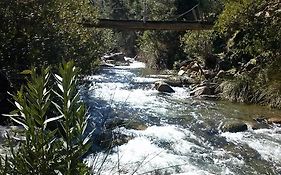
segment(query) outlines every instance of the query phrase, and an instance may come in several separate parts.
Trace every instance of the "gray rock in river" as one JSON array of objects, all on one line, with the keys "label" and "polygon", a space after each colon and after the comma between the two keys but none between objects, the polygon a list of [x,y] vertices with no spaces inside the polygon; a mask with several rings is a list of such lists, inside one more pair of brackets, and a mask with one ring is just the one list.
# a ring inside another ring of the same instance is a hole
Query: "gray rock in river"
[{"label": "gray rock in river", "polygon": [[248,128],[247,124],[246,124],[243,122],[227,122],[229,123],[225,123],[221,128],[222,132],[233,132],[231,133],[242,132],[248,130]]},{"label": "gray rock in river", "polygon": [[133,119],[128,119],[114,118],[116,119],[112,119],[105,122],[105,128],[110,130],[112,130],[118,127],[125,127],[126,129],[143,130],[147,129],[148,126],[143,122],[139,120]]},{"label": "gray rock in river", "polygon": [[154,83],[155,85],[155,89],[159,91],[160,92],[174,93],[175,91],[166,83],[162,81],[158,81]]},{"label": "gray rock in river", "polygon": [[195,88],[192,92],[191,90],[190,94],[191,96],[195,96],[208,95],[215,95],[215,87],[211,86],[202,86],[200,87]]}]

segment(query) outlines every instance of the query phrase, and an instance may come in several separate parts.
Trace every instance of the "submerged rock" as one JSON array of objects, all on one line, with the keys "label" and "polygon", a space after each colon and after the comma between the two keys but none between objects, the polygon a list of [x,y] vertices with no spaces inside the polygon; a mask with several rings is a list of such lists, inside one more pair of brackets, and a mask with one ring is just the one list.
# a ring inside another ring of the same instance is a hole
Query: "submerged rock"
[{"label": "submerged rock", "polygon": [[155,85],[156,90],[158,90],[160,92],[174,93],[175,91],[166,83],[162,81],[158,81],[154,83]]},{"label": "submerged rock", "polygon": [[222,132],[231,132],[233,133],[246,131],[248,128],[247,124],[243,122],[228,122],[230,123],[225,123],[221,128]]},{"label": "submerged rock", "polygon": [[108,129],[112,130],[118,127],[125,127],[126,129],[143,130],[147,129],[147,125],[143,122],[139,120],[131,119],[126,119],[117,118],[109,120],[105,123],[105,128]]}]

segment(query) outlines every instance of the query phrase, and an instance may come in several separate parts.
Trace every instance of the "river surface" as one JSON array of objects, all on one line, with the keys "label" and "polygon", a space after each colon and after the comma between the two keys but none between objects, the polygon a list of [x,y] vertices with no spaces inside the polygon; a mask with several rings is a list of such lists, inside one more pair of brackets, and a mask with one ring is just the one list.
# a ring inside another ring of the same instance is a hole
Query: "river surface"
[{"label": "river surface", "polygon": [[144,130],[125,129],[124,126],[113,131],[133,137],[129,142],[113,148],[110,154],[103,152],[96,154],[90,155],[84,160],[93,168],[93,172],[103,174],[160,174],[213,175],[242,175],[281,174],[281,128],[277,126],[273,126],[267,129],[249,130],[245,132],[232,133],[226,132],[224,133],[219,130],[220,126],[226,121],[233,120],[250,120],[258,116],[281,116],[280,112],[257,106],[242,105],[219,101],[207,101],[195,99],[189,96],[189,87],[173,87],[176,92],[172,94],[168,94],[160,93],[153,88],[153,83],[160,78],[149,78],[149,72],[145,68],[143,63],[135,62],[128,66],[117,66],[113,68],[105,68],[97,75],[87,77],[91,82],[90,86],[83,89],[83,97],[85,101],[90,108],[91,118],[97,130],[101,129],[105,121],[113,118],[136,119],[145,122],[148,128]]}]

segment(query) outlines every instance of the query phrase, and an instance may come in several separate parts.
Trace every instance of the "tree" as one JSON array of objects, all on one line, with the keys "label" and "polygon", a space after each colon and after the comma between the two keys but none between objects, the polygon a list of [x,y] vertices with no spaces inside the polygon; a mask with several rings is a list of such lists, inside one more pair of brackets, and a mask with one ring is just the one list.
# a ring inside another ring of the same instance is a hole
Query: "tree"
[{"label": "tree", "polygon": [[78,24],[83,19],[89,19],[95,21],[98,15],[98,11],[88,0],[74,1],[67,0],[65,1],[60,0],[40,1],[27,0],[25,1],[11,1],[5,0],[0,2],[0,16],[3,23],[0,27],[0,59],[3,69],[18,70],[18,71],[30,68],[33,65],[40,66],[48,64],[55,64],[59,63],[61,58],[67,59],[72,58],[76,60],[78,65],[86,72],[91,70],[94,62],[104,52],[112,46],[111,37],[112,37],[111,32],[107,30],[89,29],[83,27]]}]

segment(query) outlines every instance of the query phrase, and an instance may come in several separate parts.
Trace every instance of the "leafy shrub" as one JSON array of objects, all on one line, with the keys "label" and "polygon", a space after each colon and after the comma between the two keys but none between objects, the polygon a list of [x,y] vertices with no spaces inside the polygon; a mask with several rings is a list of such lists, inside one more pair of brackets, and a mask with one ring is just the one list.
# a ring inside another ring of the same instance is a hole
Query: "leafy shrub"
[{"label": "leafy shrub", "polygon": [[[90,141],[91,133],[85,136],[85,132],[87,125],[87,118],[86,107],[80,102],[80,98],[76,88],[77,82],[77,69],[74,65],[73,60],[60,66],[59,70],[59,74],[54,74],[55,79],[52,85],[50,79],[51,77],[50,68],[43,69],[38,73],[34,68],[31,72],[31,79],[26,86],[21,88],[16,95],[12,96],[18,109],[14,114],[10,116],[14,121],[25,128],[24,139],[21,143],[18,149],[14,149],[11,143],[12,139],[9,139],[10,143],[11,156],[5,159],[5,166],[1,168],[2,174],[66,174],[70,175],[75,174],[89,174],[89,169],[82,162],[82,157],[88,150],[91,145]],[[59,127],[51,130],[49,125],[56,125]],[[56,85],[58,90],[53,86]]]}]

